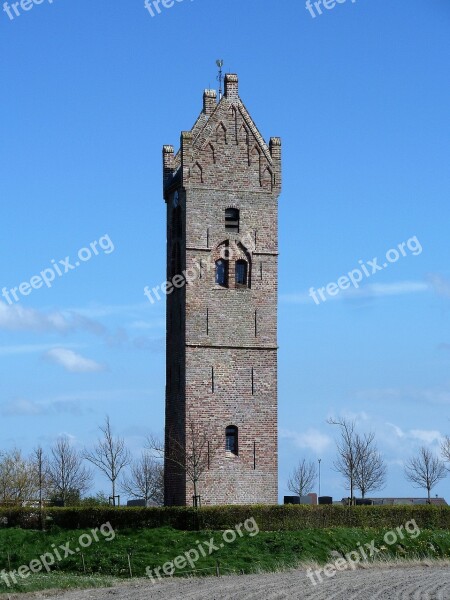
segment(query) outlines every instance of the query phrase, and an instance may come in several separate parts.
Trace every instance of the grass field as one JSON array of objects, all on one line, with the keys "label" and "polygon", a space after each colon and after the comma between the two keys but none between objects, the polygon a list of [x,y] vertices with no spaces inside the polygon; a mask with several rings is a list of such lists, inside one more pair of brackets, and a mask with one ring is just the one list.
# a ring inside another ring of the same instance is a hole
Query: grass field
[{"label": "grass field", "polygon": [[[228,541],[220,531],[185,532],[168,528],[118,531],[110,542],[101,536],[88,547],[77,552],[80,536],[90,531],[53,530],[48,532],[17,529],[0,529],[0,566],[6,575],[24,565],[29,566],[41,556],[58,550],[62,560],[56,559],[49,572],[27,573],[26,579],[15,575],[16,583],[8,575],[9,588],[4,579],[0,580],[0,593],[33,591],[52,588],[95,587],[111,585],[116,579],[130,578],[130,565],[133,577],[146,577],[146,568],[155,569],[191,551],[192,563],[177,569],[175,575],[213,575],[219,562],[221,573],[249,573],[263,571],[275,571],[308,562],[325,563],[338,553],[344,555],[367,544],[367,555],[371,544],[377,548],[376,559],[404,558],[450,558],[450,531],[415,531],[414,538],[407,533],[395,542],[385,543],[385,530],[349,528],[311,529],[295,532],[259,532],[242,530],[242,536],[236,535],[235,541]],[[71,549],[71,554],[65,557],[66,552],[61,546]],[[193,560],[196,551],[199,560]]]}]

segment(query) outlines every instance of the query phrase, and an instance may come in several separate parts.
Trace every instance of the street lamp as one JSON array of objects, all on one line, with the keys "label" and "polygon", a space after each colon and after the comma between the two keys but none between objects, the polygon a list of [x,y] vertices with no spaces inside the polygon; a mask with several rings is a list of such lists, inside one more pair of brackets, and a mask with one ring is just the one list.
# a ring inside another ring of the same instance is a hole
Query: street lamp
[{"label": "street lamp", "polygon": [[319,458],[318,460],[319,466],[319,498],[321,495],[321,460],[323,459]]}]

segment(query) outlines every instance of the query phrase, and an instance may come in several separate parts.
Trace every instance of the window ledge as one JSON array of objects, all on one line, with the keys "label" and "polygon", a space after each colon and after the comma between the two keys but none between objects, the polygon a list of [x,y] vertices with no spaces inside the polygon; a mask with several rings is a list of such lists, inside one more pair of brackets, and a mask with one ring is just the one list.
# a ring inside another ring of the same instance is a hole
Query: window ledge
[{"label": "window ledge", "polygon": [[229,287],[221,286],[216,284],[210,289],[212,290],[233,291],[241,291],[239,292],[246,291],[251,291],[252,288],[249,287],[245,285],[238,285],[234,287]]},{"label": "window ledge", "polygon": [[225,457],[231,459],[238,459],[239,457],[239,455],[231,452],[230,451],[226,451],[225,453]]}]

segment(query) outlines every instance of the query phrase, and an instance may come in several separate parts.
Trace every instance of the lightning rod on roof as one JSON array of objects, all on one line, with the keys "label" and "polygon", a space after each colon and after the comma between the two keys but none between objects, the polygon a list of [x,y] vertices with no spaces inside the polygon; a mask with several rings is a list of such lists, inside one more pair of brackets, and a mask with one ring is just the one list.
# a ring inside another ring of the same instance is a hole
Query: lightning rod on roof
[{"label": "lightning rod on roof", "polygon": [[221,100],[222,96],[222,85],[223,77],[222,68],[225,62],[221,59],[217,59],[219,60],[216,60],[216,64],[219,69],[219,73],[217,77],[217,79],[219,82],[219,101]]}]

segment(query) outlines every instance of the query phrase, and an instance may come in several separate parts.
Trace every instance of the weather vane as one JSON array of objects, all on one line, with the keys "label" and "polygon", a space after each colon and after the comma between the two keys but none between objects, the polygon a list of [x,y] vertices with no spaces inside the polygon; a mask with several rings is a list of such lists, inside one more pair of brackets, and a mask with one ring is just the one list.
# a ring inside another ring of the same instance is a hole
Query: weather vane
[{"label": "weather vane", "polygon": [[222,83],[223,79],[222,68],[225,62],[221,59],[217,59],[219,60],[216,60],[216,64],[219,69],[219,73],[217,77],[217,79],[219,82],[219,101],[221,100],[222,96]]}]

